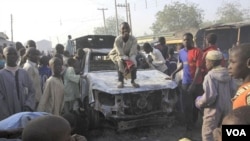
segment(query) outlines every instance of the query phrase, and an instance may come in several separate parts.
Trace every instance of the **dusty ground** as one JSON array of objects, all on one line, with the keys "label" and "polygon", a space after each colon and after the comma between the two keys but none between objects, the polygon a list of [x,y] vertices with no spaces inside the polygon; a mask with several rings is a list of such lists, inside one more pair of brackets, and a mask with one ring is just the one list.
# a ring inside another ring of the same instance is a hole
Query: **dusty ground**
[{"label": "dusty ground", "polygon": [[[176,124],[172,127],[158,126],[148,127],[133,129],[130,130],[117,133],[117,132],[111,129],[105,128],[94,130],[89,131],[88,136],[86,136],[88,140],[89,141],[177,141],[181,137],[184,132],[184,128],[181,123],[176,122]],[[200,117],[197,123],[193,132],[193,141],[201,141],[201,124],[202,122]]]}]

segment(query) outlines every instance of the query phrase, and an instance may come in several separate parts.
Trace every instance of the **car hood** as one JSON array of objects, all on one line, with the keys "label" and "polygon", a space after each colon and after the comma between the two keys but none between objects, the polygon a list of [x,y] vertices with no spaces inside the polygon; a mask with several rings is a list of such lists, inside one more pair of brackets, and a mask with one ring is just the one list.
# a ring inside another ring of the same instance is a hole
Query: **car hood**
[{"label": "car hood", "polygon": [[132,79],[124,80],[124,88],[117,88],[118,82],[118,75],[117,71],[99,71],[91,72],[87,74],[87,79],[89,80],[90,86],[92,90],[97,90],[105,92],[111,94],[119,94],[132,93],[139,92],[156,90],[169,89],[173,89],[177,87],[177,86],[176,82],[165,78],[169,78],[169,76],[157,70],[137,70],[137,79],[134,81],[140,85],[140,88],[134,88],[131,84],[131,80]]}]

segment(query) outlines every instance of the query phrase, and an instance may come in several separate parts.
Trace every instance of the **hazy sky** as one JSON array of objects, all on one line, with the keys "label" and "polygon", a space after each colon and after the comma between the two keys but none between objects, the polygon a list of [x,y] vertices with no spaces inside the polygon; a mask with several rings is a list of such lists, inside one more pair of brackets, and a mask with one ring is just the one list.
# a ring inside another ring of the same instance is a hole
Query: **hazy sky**
[{"label": "hazy sky", "polygon": [[[54,42],[54,44],[58,42],[65,43],[67,39],[67,35],[71,34],[73,38],[89,34],[93,34],[93,28],[96,27],[103,26],[103,18],[102,11],[96,9],[101,8],[106,8],[109,10],[105,10],[105,17],[115,16],[115,7],[114,0],[1,0],[0,17],[0,32],[5,32],[10,39],[11,37],[11,13],[13,16],[13,25],[14,41],[20,41],[24,43],[30,39],[37,41],[44,39],[50,40]],[[141,36],[145,33],[149,34],[153,32],[149,28],[155,20],[155,15],[158,11],[162,10],[164,5],[175,1],[177,0],[127,0],[130,4],[133,33],[136,36]],[[236,2],[241,4],[241,8],[250,9],[250,0],[180,0],[180,2],[192,2],[198,4],[199,8],[203,9],[204,11],[205,20],[215,20],[217,8],[225,2]],[[125,7],[118,7],[118,15],[126,18]],[[116,0],[118,4],[124,4],[126,0]]]}]

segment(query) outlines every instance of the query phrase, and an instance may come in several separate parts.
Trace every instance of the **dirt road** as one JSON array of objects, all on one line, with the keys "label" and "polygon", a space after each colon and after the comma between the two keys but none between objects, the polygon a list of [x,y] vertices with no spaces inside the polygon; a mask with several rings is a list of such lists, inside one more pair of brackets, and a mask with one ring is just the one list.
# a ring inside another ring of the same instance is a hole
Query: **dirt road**
[{"label": "dirt road", "polygon": [[[146,127],[134,129],[117,133],[117,132],[111,129],[105,128],[97,130],[90,130],[87,137],[88,141],[177,141],[181,137],[184,132],[184,127],[180,124],[182,123],[177,123],[172,127],[158,126],[150,127]],[[193,132],[193,141],[201,141],[201,118],[197,123]]]}]

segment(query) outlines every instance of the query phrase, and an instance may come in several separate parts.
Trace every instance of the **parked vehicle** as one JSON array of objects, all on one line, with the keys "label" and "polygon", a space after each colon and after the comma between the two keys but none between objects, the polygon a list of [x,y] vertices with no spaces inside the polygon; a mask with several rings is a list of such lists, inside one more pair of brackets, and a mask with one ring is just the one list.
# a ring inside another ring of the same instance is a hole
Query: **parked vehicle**
[{"label": "parked vehicle", "polygon": [[250,42],[250,22],[248,21],[246,22],[227,23],[221,24],[217,24],[203,28],[197,31],[195,38],[196,45],[201,48],[203,48],[205,45],[205,36],[209,33],[214,33],[216,34],[218,38],[217,41],[217,45],[223,53],[226,60],[227,58],[228,60],[228,50],[233,47],[233,46],[241,43],[245,43]]},{"label": "parked vehicle", "polygon": [[94,49],[101,48],[113,48],[113,44],[115,39],[115,36],[111,35],[88,35],[80,37],[74,39],[76,47],[76,49],[81,48],[96,48]]},{"label": "parked vehicle", "polygon": [[175,32],[170,32],[166,34],[152,35],[150,35],[137,37],[138,43],[141,46],[145,43],[147,42],[151,44],[151,46],[157,46],[155,45],[159,44],[158,39],[160,37],[165,37],[166,41],[166,45],[169,47],[176,49],[177,46],[182,44],[182,39],[179,35],[178,37]]},{"label": "parked vehicle", "polygon": [[1,50],[3,47],[10,46],[15,47],[15,43],[11,41],[8,40],[8,37],[5,33],[1,32],[0,33],[0,46]]},{"label": "parked vehicle", "polygon": [[86,46],[83,44],[83,49],[85,52],[85,57],[84,78],[81,79],[81,94],[84,107],[88,114],[91,128],[97,128],[102,120],[107,120],[112,126],[118,130],[125,130],[142,126],[157,125],[170,125],[174,123],[174,116],[170,115],[173,111],[175,107],[175,103],[177,102],[177,96],[175,92],[177,85],[174,81],[167,79],[168,76],[161,72],[155,69],[143,70],[138,70],[136,82],[140,83],[140,88],[135,88],[130,84],[130,80],[125,80],[125,88],[117,88],[118,79],[116,67],[113,62],[109,59],[107,55],[112,48],[104,46],[92,47],[94,46]]}]

